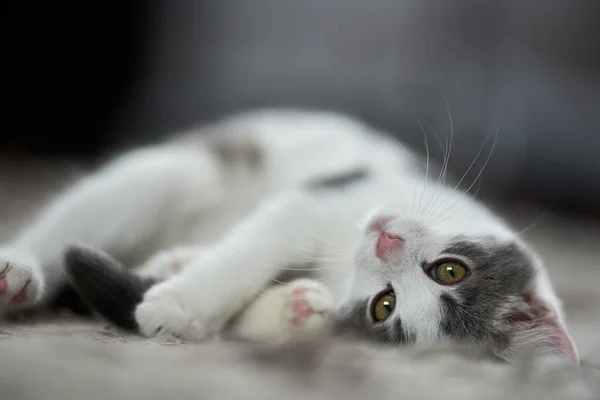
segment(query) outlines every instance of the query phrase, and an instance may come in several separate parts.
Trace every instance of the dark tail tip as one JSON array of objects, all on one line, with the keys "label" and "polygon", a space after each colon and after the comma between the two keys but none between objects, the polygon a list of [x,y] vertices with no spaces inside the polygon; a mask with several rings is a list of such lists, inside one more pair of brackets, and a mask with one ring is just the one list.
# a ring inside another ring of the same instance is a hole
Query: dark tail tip
[{"label": "dark tail tip", "polygon": [[138,326],[134,316],[135,309],[142,300],[145,292],[156,283],[153,279],[139,277],[126,270],[118,261],[101,251],[83,246],[74,246],[67,248],[64,254],[65,266],[73,284],[84,302],[103,317],[120,327],[137,332]]}]

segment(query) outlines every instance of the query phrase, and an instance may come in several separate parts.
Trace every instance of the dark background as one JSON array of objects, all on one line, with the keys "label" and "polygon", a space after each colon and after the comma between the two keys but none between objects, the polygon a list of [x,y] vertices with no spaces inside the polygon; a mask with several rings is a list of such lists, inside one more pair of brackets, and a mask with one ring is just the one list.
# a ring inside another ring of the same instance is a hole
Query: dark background
[{"label": "dark background", "polygon": [[[28,154],[40,158],[83,156],[93,158],[161,138],[177,130],[236,111],[266,106],[295,106],[346,111],[394,134],[422,152],[424,135],[417,120],[423,124],[434,158],[442,155],[434,135],[443,141],[449,126],[448,107],[453,117],[454,139],[450,168],[460,176],[467,169],[487,135],[492,138],[499,127],[498,142],[483,176],[481,194],[502,203],[506,198],[534,199],[544,204],[573,209],[597,209],[600,193],[600,4],[598,0],[444,1],[404,0],[314,0],[292,1],[273,0],[153,1],[90,2],[8,2],[3,13],[3,90],[2,147],[6,153]],[[469,180],[479,172],[491,141],[469,176]]]}]

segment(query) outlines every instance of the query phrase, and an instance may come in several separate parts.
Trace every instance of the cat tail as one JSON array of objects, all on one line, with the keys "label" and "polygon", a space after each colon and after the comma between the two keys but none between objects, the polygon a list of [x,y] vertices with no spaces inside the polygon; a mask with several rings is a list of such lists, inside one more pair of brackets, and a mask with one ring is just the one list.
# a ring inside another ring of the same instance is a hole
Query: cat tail
[{"label": "cat tail", "polygon": [[71,282],[82,299],[90,308],[104,318],[122,328],[138,333],[138,324],[135,318],[134,312],[138,304],[142,302],[144,293],[150,288],[160,281],[156,279],[138,276],[125,268],[121,263],[104,252],[84,246],[69,246],[64,253],[64,263]]}]

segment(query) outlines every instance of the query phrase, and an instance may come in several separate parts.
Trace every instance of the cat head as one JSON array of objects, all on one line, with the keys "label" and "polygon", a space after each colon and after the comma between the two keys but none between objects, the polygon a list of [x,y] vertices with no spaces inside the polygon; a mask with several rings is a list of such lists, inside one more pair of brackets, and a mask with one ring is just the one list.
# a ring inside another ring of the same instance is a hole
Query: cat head
[{"label": "cat head", "polygon": [[578,362],[577,350],[567,331],[559,301],[552,288],[542,261],[523,241],[500,221],[491,219],[487,212],[474,204],[468,204],[473,208],[438,223],[425,223],[422,218],[405,217],[389,212],[379,212],[368,219],[361,242],[356,250],[354,282],[340,313],[339,328],[346,329],[389,343],[415,343],[448,339],[481,344],[503,359],[512,360],[529,349],[560,354]]}]

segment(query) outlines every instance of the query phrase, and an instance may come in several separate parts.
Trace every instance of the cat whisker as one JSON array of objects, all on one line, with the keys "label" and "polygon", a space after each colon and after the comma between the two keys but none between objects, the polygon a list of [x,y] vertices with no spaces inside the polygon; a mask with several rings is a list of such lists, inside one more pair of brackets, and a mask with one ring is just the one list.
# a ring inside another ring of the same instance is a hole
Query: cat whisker
[{"label": "cat whisker", "polygon": [[[482,175],[490,160],[496,145],[499,133],[499,127],[496,132],[492,146],[484,163],[484,164],[477,175],[475,179],[466,190],[464,193],[466,196],[472,188],[477,182]],[[475,159],[459,183],[454,187],[453,192],[456,190],[479,156],[481,148]],[[460,200],[457,200],[447,208],[440,213],[442,216],[446,212],[454,207]],[[446,220],[456,214],[456,212],[440,220],[439,219],[434,222],[434,225]],[[485,143],[489,139],[486,137]]]},{"label": "cat whisker", "polygon": [[471,195],[473,199],[477,198],[478,195],[480,191],[483,186],[483,181],[484,179],[482,175],[477,181],[477,184],[475,192]]},{"label": "cat whisker", "polygon": [[289,282],[283,281],[273,278],[271,278],[271,281],[278,284],[285,285],[289,285]]},{"label": "cat whisker", "polygon": [[393,339],[396,334],[394,331],[397,331],[399,328],[397,326],[393,326],[392,329],[393,333],[389,335],[389,337],[385,343],[381,345],[381,348],[384,349],[388,348],[392,343]]},{"label": "cat whisker", "polygon": [[452,192],[456,191],[460,186],[478,160],[486,144],[489,139],[489,136],[486,136],[476,155],[463,175],[453,189]]},{"label": "cat whisker", "polygon": [[293,260],[290,260],[290,263],[294,264],[296,263],[300,264],[310,262],[327,262],[332,263],[342,261],[347,261],[349,257],[345,256],[333,257],[322,257],[316,256],[314,257],[306,257]]},{"label": "cat whisker", "polygon": [[319,271],[331,269],[331,267],[315,267],[317,268],[309,267],[294,267],[280,266],[269,263],[261,259],[246,251],[239,249],[233,249],[233,251],[237,251],[238,253],[242,253],[252,259],[265,266],[279,270],[286,271],[302,271],[306,272],[315,271]]},{"label": "cat whisker", "polygon": [[408,150],[404,144],[398,140],[394,140],[394,141],[405,154],[413,165],[418,169],[418,165],[415,161],[413,156]]},{"label": "cat whisker", "polygon": [[[442,146],[441,141],[433,129],[432,132],[438,143],[443,154],[443,159],[441,168],[436,181],[436,188],[444,184],[445,184],[452,147],[454,130],[452,117],[446,96],[444,96],[445,105],[447,110],[450,127],[450,140],[448,140],[448,132],[445,128],[445,146]],[[420,215],[428,215],[429,211],[436,205],[439,198],[439,192],[436,191],[433,196],[432,195],[427,205],[424,205],[425,211],[421,210]],[[426,138],[426,132],[420,120],[417,120],[425,138]],[[425,183],[428,181],[428,177],[426,173]],[[414,205],[414,198],[413,203]]]},{"label": "cat whisker", "polygon": [[517,235],[522,236],[524,235],[534,228],[546,217],[552,212],[552,210],[560,200],[557,199],[549,206],[537,217],[528,225],[524,228],[517,232]]},{"label": "cat whisker", "polygon": [[344,279],[347,273],[347,271],[334,271],[325,276],[321,279],[319,280],[324,284],[328,284],[334,282],[338,280]]},{"label": "cat whisker", "polygon": [[[397,140],[393,140],[399,147],[407,156],[410,161],[410,162],[415,168],[415,172],[418,173],[419,171],[419,165],[415,160],[413,154],[410,153],[404,144]],[[416,194],[416,190],[413,190],[413,209],[411,210],[411,214],[414,213],[414,207]],[[404,209],[407,208],[406,206]]]},{"label": "cat whisker", "polygon": [[429,178],[430,153],[427,135],[420,120],[417,117],[417,121],[420,127],[423,134],[425,150],[426,150],[426,163],[425,180],[424,180],[419,201],[417,209],[417,213],[421,214],[421,207],[423,202],[423,198],[427,185]]},{"label": "cat whisker", "polygon": [[[315,249],[313,249],[313,254],[306,254],[302,252],[302,248],[296,240],[292,245],[285,240],[282,240],[278,242],[287,248],[290,252],[299,256],[304,260],[310,260],[319,261],[329,259],[334,260],[338,258],[345,258],[350,254],[334,249],[325,248],[323,249],[319,249],[318,253],[327,256],[331,256],[330,258],[324,257],[319,257]],[[309,249],[312,247],[308,242],[305,248]],[[334,251],[327,251],[329,250],[336,250]]]},{"label": "cat whisker", "polygon": [[260,292],[251,288],[251,287],[244,284],[244,288],[249,290],[251,292],[255,294],[256,296],[261,297],[264,295],[264,292]]},{"label": "cat whisker", "polygon": [[351,254],[352,248],[346,246],[342,247],[338,244],[329,241],[313,231],[306,225],[302,225],[302,227],[305,231],[307,233],[317,240],[321,243],[325,245],[331,250],[337,253],[344,254]]},{"label": "cat whisker", "polygon": [[[446,129],[445,133],[445,146],[443,146],[436,133],[432,130],[434,136],[438,142],[443,155],[441,168],[435,183],[432,188],[434,194],[430,196],[430,199],[422,209],[419,215],[426,218],[436,206],[440,198],[440,192],[438,189],[445,183],[449,160],[450,160],[450,154],[452,150],[452,145],[454,130],[451,115],[450,117],[450,123],[451,127],[450,136],[450,140],[448,140],[448,133]],[[424,135],[425,133],[423,126],[420,123],[420,125]],[[426,179],[424,184],[429,185],[429,180]],[[442,200],[441,207],[445,200]],[[445,105],[448,107],[447,100]]]},{"label": "cat whisker", "polygon": [[473,182],[467,189],[464,193],[464,194],[468,194],[471,188],[472,188],[482,175],[488,164],[495,149],[497,142],[500,130],[500,128],[497,128],[492,145],[492,146],[484,163],[478,174]]},{"label": "cat whisker", "polygon": [[[452,150],[452,146],[454,137],[454,128],[452,116],[449,105],[448,100],[444,94],[444,99],[448,116],[449,123],[450,127],[450,136],[448,139],[448,132],[446,127],[445,132],[445,146],[443,150],[443,160],[441,170],[436,183],[437,189],[445,184],[448,170],[449,166],[449,162]],[[440,197],[440,193],[439,189],[436,193],[434,198],[430,205],[424,214],[425,218],[434,209],[436,204]],[[442,200],[441,207],[445,200]]]},{"label": "cat whisker", "polygon": [[[424,208],[423,215],[427,215],[430,209],[435,206],[435,205],[439,199],[439,192],[437,189],[441,186],[441,182],[443,178],[444,171],[444,167],[446,162],[446,157],[448,150],[448,141],[447,134],[445,139],[446,147],[443,147],[442,143],[436,133],[433,130],[432,132],[438,143],[443,154],[443,163],[433,188],[433,195],[430,196],[430,199],[427,204]],[[428,184],[430,182],[425,182]]]},{"label": "cat whisker", "polygon": [[[303,224],[301,227],[302,229],[321,244],[324,245],[325,250],[331,251],[331,255],[347,255],[351,254],[352,249],[345,247],[341,248],[340,246],[330,242],[314,232],[308,226]],[[281,224],[276,221],[271,221],[273,226],[277,226],[284,235],[287,232],[281,229],[286,225],[281,223]],[[293,249],[284,239],[280,243],[288,248]],[[298,243],[294,240],[293,252],[297,253]],[[308,243],[306,247],[309,247]]]},{"label": "cat whisker", "polygon": [[450,138],[448,142],[448,150],[446,159],[446,163],[444,168],[444,172],[442,184],[445,184],[446,180],[449,162],[452,150],[452,146],[454,137],[454,127],[453,120],[450,108],[449,103],[446,96],[444,94],[444,99],[446,106],[448,117],[450,128]]}]

